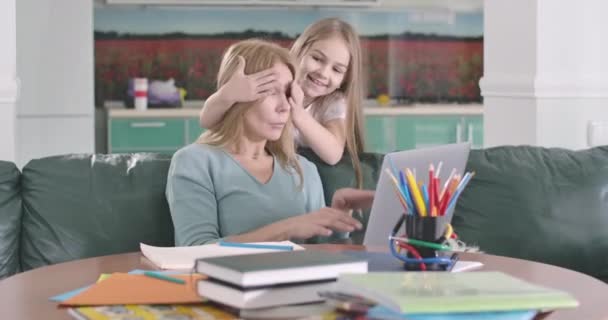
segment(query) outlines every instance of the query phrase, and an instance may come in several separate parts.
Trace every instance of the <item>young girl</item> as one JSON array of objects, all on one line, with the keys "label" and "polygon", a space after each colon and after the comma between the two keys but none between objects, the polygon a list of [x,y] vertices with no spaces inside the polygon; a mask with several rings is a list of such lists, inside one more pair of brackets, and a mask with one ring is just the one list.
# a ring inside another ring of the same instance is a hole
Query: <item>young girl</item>
[{"label": "young girl", "polygon": [[[356,176],[357,187],[362,187],[362,175],[358,156],[364,149],[362,126],[362,83],[361,49],[358,35],[349,24],[336,18],[326,18],[318,21],[306,28],[293,44],[291,52],[297,61],[297,81],[291,88],[291,94],[294,99],[303,94],[302,104],[293,105],[292,118],[296,129],[295,134],[296,143],[300,147],[310,147],[322,160],[331,165],[335,164],[342,158],[345,146],[349,153]],[[201,127],[212,128],[220,122],[228,109],[237,102],[254,101],[273,94],[277,86],[277,70],[270,69],[247,75],[243,72],[246,63],[240,57],[238,69],[228,82],[207,99],[200,115]]]}]

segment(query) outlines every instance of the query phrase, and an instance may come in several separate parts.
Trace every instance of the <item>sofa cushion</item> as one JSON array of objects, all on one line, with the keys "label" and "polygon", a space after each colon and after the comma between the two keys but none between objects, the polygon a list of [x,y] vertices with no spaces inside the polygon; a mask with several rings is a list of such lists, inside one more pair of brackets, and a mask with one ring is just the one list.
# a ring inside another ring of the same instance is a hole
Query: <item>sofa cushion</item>
[{"label": "sofa cushion", "polygon": [[119,253],[138,251],[140,242],[162,246],[173,246],[173,226],[164,194],[170,155],[142,154],[124,155],[70,155],[50,157],[33,160],[24,167],[22,177],[23,220],[21,262],[24,270],[75,259]]},{"label": "sofa cushion", "polygon": [[544,262],[580,271],[608,282],[608,260],[604,257],[608,251],[608,147],[599,147],[580,151],[524,146],[511,147],[500,147],[471,151],[466,170],[476,171],[475,176],[458,201],[453,223],[455,230],[464,241],[470,244],[478,244],[482,250],[488,253]]},{"label": "sofa cushion", "polygon": [[[322,161],[311,149],[306,148],[298,150],[298,153],[304,156],[316,165],[323,185],[326,204],[330,205],[334,192],[338,189],[346,187],[356,187],[356,180],[354,170],[351,162],[351,158],[346,154],[336,165],[329,165]],[[375,190],[382,164],[383,158],[383,154],[371,153],[364,153],[359,155],[361,163],[363,179],[363,189]],[[355,214],[354,217],[360,220],[365,228],[351,233],[351,238],[355,244],[362,244],[363,238],[369,217],[369,210],[363,212],[362,218]]]},{"label": "sofa cushion", "polygon": [[21,216],[22,216],[20,191],[19,187],[20,183],[20,173],[16,166],[12,162],[0,161],[0,279],[16,273],[20,270],[19,259],[19,235],[21,227]]}]

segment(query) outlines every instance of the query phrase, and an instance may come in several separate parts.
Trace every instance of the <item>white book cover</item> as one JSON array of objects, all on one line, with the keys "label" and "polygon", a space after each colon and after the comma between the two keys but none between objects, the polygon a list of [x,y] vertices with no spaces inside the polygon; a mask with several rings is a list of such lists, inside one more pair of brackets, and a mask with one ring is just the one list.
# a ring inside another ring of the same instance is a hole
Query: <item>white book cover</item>
[{"label": "white book cover", "polygon": [[[202,258],[251,254],[274,252],[280,251],[280,250],[264,248],[251,248],[237,247],[221,246],[217,243],[197,246],[177,247],[160,247],[148,245],[140,242],[140,250],[144,256],[160,269],[169,269],[190,270],[194,267],[195,259]],[[288,246],[292,246],[294,250],[305,250],[302,246],[296,244],[290,241],[283,241],[279,242],[261,242],[252,244]]]},{"label": "white book cover", "polygon": [[319,302],[325,300],[317,293],[321,291],[334,290],[335,280],[303,283],[284,286],[277,286],[263,287],[256,289],[244,290],[219,282],[204,280],[199,281],[197,285],[198,293],[201,297],[242,310],[265,308],[315,302]]}]

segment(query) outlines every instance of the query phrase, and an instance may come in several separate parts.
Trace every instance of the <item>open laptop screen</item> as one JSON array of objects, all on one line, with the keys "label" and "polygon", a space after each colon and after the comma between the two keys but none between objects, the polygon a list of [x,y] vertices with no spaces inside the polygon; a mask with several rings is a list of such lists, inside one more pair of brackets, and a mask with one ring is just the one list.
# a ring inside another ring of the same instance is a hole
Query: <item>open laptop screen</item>
[{"label": "open laptop screen", "polygon": [[[442,168],[439,175],[440,181],[446,181],[452,170],[455,169],[456,174],[463,175],[470,150],[470,143],[458,143],[389,153],[385,155],[375,194],[369,219],[364,238],[363,244],[367,246],[388,246],[388,237],[397,221],[404,212],[392,186],[390,179],[385,172],[387,168],[392,171],[394,166],[398,171],[408,168],[416,172],[416,180],[428,184],[428,170],[431,163],[436,167],[442,161]],[[451,217],[453,208],[445,214]]]}]

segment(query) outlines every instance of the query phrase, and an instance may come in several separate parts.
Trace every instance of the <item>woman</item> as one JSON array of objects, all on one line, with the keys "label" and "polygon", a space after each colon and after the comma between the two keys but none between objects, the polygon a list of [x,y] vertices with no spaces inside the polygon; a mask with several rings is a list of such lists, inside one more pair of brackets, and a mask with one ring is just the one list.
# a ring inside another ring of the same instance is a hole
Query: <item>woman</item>
[{"label": "woman", "polygon": [[169,171],[166,192],[174,224],[176,246],[198,245],[214,242],[222,238],[229,241],[246,242],[293,240],[305,240],[317,236],[329,236],[335,232],[339,234],[361,228],[361,224],[343,211],[325,207],[321,182],[315,166],[295,153],[292,125],[290,111],[295,104],[301,104],[302,95],[291,97],[291,87],[295,74],[295,68],[287,50],[271,43],[258,40],[247,40],[232,45],[224,54],[218,75],[218,88],[225,84],[239,67],[239,56],[246,60],[245,74],[252,74],[272,67],[278,73],[278,83],[272,94],[252,102],[237,103],[224,115],[224,119],[211,128],[196,143],[181,149],[173,157]]}]

